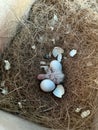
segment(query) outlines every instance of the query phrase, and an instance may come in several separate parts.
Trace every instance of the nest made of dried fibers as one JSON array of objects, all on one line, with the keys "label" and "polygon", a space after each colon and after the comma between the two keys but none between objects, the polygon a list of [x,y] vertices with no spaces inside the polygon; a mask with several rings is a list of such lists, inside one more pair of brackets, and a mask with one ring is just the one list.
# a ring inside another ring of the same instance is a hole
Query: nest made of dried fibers
[{"label": "nest made of dried fibers", "polygon": [[[31,10],[29,19],[21,26],[24,26],[20,29],[8,48],[7,48],[2,56],[1,67],[1,82],[5,80],[5,85],[8,89],[9,93],[5,95],[0,94],[0,108],[7,111],[15,113],[22,117],[27,119],[33,121],[43,124],[45,126],[58,129],[74,128],[76,130],[89,130],[92,124],[91,123],[97,108],[98,75],[98,22],[97,11],[94,11],[91,7],[83,8],[77,5],[73,6],[75,2],[69,1],[62,1],[56,0],[47,1],[43,0],[35,3]],[[66,92],[62,99],[59,99],[53,96],[52,93],[45,93],[40,90],[39,86],[40,82],[36,78],[38,74],[43,71],[40,68],[40,61],[45,61],[48,63],[55,58],[44,59],[44,55],[49,53],[55,46],[59,46],[65,50],[63,57],[67,57],[62,60],[63,67],[63,71],[65,74],[64,86],[66,90]],[[80,113],[75,113],[75,109],[81,107],[83,111],[89,109],[91,113],[87,118],[83,119],[81,118]],[[8,60],[11,64],[11,68],[9,71],[5,71],[4,66],[4,60]],[[52,30],[51,27],[51,19],[53,18],[54,14],[57,15],[58,19]],[[73,58],[69,56],[69,52],[73,49],[77,49],[77,55]],[[19,103],[20,101],[23,107],[19,107]],[[35,49],[30,48],[35,44]],[[53,39],[55,39],[55,43],[53,43]]]}]

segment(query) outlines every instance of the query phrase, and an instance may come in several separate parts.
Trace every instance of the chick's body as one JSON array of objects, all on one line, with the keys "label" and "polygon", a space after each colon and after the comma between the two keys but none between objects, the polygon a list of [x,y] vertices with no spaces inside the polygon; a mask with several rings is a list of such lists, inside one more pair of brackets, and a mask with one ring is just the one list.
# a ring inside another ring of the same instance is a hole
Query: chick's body
[{"label": "chick's body", "polygon": [[39,74],[38,77],[39,80],[48,79],[52,80],[55,84],[59,84],[59,83],[63,82],[64,78],[64,73],[62,71],[62,66],[58,61],[54,60],[50,63],[50,67],[49,67],[47,72],[45,73],[47,74]]}]

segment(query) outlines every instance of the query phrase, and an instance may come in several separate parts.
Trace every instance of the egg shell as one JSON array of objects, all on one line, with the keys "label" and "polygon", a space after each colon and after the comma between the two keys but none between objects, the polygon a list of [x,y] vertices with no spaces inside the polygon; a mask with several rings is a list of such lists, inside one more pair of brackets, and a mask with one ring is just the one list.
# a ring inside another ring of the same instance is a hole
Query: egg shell
[{"label": "egg shell", "polygon": [[69,52],[70,57],[74,57],[77,53],[77,50],[74,49]]},{"label": "egg shell", "polygon": [[49,79],[47,79],[43,80],[40,84],[40,87],[42,91],[46,92],[50,92],[54,90],[55,89],[55,85],[54,82]]},{"label": "egg shell", "polygon": [[58,18],[56,14],[55,13],[53,19],[56,21],[58,21]]},{"label": "egg shell", "polygon": [[5,69],[5,70],[9,70],[11,67],[10,62],[8,60],[4,60],[5,66],[4,65]]},{"label": "egg shell", "polygon": [[2,89],[1,93],[4,95],[7,95],[8,94],[8,90],[9,89],[6,88]]},{"label": "egg shell", "polygon": [[62,54],[60,54],[57,56],[57,59],[60,63],[62,60]]},{"label": "egg shell", "polygon": [[34,45],[31,47],[34,51],[36,48],[36,46]]},{"label": "egg shell", "polygon": [[53,56],[56,57],[60,54],[64,53],[64,50],[62,48],[58,47],[54,47],[53,51],[52,52]]},{"label": "egg shell", "polygon": [[54,48],[52,53],[54,57],[57,57],[58,55],[58,50]]},{"label": "egg shell", "polygon": [[50,62],[50,68],[54,71],[62,71],[62,67],[61,63],[57,60],[54,60]]},{"label": "egg shell", "polygon": [[80,112],[82,108],[76,108],[75,111],[77,113],[79,113]]},{"label": "egg shell", "polygon": [[59,98],[62,98],[63,94],[64,96],[65,90],[64,88],[63,85],[57,85],[57,87],[53,92],[54,95]]},{"label": "egg shell", "polygon": [[46,65],[46,62],[44,61],[40,61],[41,66],[42,65]]},{"label": "egg shell", "polygon": [[90,110],[85,110],[87,111],[83,111],[81,114],[81,117],[84,118],[88,117],[91,113]]}]

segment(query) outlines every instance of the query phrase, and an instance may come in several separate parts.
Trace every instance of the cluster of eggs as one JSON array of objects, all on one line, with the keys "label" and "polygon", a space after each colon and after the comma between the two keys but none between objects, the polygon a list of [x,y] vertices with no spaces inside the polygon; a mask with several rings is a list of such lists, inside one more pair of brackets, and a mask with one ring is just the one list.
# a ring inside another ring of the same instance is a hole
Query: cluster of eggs
[{"label": "cluster of eggs", "polygon": [[54,57],[57,57],[57,60],[53,60],[50,62],[50,66],[48,66],[47,70],[45,69],[46,74],[40,74],[38,75],[38,79],[42,80],[40,84],[40,87],[42,91],[47,92],[52,92],[54,96],[59,97],[57,98],[62,98],[63,94],[64,96],[65,90],[62,84],[60,83],[62,83],[64,79],[64,75],[62,71],[62,65],[60,61],[62,60],[58,60],[59,58],[60,56],[61,58],[61,52],[59,56],[58,54],[59,54],[58,52],[57,49],[59,48],[56,47],[53,52],[56,51],[54,52],[58,53],[56,56]]}]

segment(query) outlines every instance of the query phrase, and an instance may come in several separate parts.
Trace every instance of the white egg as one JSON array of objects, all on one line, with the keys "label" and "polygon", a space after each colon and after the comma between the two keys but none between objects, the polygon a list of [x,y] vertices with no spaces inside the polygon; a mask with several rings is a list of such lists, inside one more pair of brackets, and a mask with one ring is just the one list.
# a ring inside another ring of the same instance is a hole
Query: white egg
[{"label": "white egg", "polygon": [[54,60],[50,62],[50,68],[54,71],[62,71],[62,67],[61,63],[57,60]]},{"label": "white egg", "polygon": [[64,88],[63,85],[57,85],[57,87],[53,92],[54,95],[59,98],[62,98],[63,94],[64,96],[65,90]]},{"label": "white egg", "polygon": [[41,91],[42,90],[45,92],[50,92],[54,90],[55,89],[55,85],[54,82],[49,79],[47,79],[43,80],[40,84]]}]

